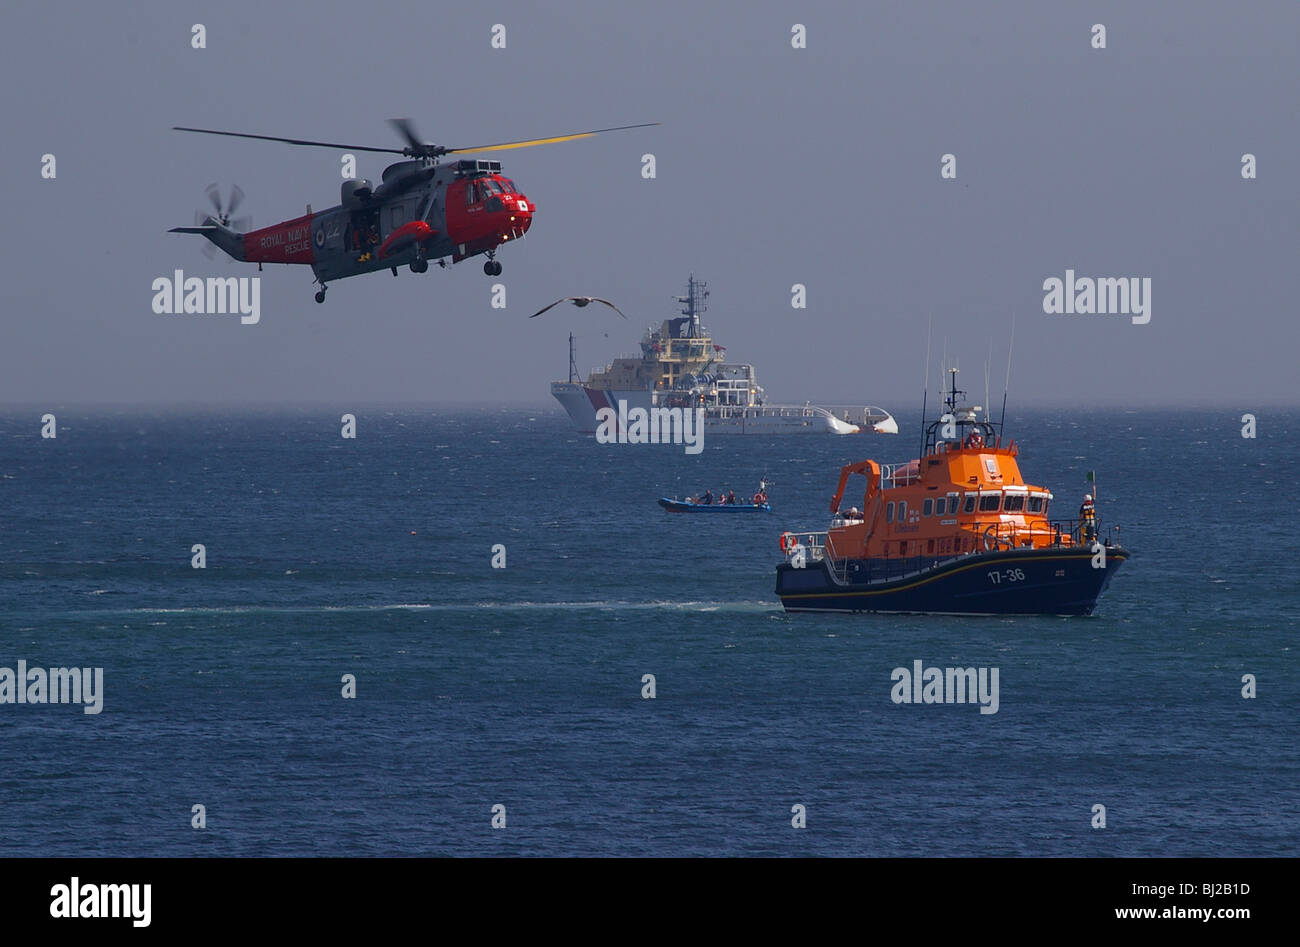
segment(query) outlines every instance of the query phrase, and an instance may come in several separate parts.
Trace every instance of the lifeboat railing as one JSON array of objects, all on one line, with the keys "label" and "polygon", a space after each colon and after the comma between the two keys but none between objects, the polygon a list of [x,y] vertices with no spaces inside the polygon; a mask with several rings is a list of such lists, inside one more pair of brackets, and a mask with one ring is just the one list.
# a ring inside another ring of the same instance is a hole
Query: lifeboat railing
[{"label": "lifeboat railing", "polygon": [[793,563],[801,547],[803,551],[805,566],[825,560],[832,573],[840,582],[848,582],[849,558],[836,555],[832,544],[828,546],[828,532],[814,532],[792,533],[795,542],[786,549],[786,561]]},{"label": "lifeboat railing", "polygon": [[803,547],[806,562],[819,561],[826,556],[826,532],[805,532],[801,533],[792,533],[795,542],[785,550],[787,559],[793,558],[799,545]]},{"label": "lifeboat railing", "polygon": [[889,488],[911,484],[917,481],[920,475],[917,461],[912,461],[880,465],[881,488]]},{"label": "lifeboat railing", "polygon": [[[972,524],[976,532],[983,537],[983,549],[1053,546],[1058,547],[1073,547],[1090,544],[1095,541],[1108,545],[1118,544],[1119,526],[1103,528],[1100,517],[1092,520],[1036,518],[1022,523],[1007,523],[1000,521],[976,522]],[[980,543],[976,543],[976,551],[980,551]]]}]

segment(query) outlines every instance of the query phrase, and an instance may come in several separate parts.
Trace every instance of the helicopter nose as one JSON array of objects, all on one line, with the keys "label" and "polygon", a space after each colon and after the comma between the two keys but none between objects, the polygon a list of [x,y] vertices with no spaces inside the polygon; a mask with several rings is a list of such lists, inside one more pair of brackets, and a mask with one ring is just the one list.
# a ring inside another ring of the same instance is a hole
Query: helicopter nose
[{"label": "helicopter nose", "polygon": [[504,216],[503,229],[503,238],[508,239],[522,237],[529,229],[536,209],[534,203],[521,193],[516,199],[512,206],[508,207]]}]

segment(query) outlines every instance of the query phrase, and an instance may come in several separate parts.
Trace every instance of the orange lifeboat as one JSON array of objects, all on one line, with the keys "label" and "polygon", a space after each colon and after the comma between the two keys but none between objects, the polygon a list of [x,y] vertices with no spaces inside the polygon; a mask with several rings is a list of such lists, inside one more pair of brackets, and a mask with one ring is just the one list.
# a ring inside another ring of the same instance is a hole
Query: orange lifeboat
[{"label": "orange lifeboat", "polygon": [[[834,517],[826,533],[812,533],[798,565],[788,559],[778,566],[777,592],[787,610],[890,611],[992,614],[1090,614],[1111,577],[1129,555],[1113,535],[1104,537],[1090,505],[1086,519],[1049,519],[1053,495],[1046,487],[1027,483],[1020,472],[1018,445],[1003,440],[1001,425],[978,419],[979,407],[962,407],[952,368],[952,388],[946,395],[946,413],[927,427],[921,458],[897,464],[881,464],[871,459],[844,466],[830,508]],[[860,514],[848,515],[841,507],[850,478],[860,475],[866,479]]]}]

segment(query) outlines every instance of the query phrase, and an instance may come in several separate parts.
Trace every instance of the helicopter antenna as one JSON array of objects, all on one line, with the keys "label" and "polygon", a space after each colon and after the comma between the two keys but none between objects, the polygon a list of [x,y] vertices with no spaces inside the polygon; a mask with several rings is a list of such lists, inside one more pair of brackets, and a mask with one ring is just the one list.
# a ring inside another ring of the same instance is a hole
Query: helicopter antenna
[{"label": "helicopter antenna", "polygon": [[1001,418],[999,424],[999,440],[1003,435],[1003,430],[1005,419],[1005,411],[1007,400],[1007,393],[1009,389],[1009,381],[1011,368],[1012,354],[1014,343],[1015,310],[1013,309],[1011,330],[1009,340],[1008,354],[1006,376],[1004,384],[1004,395]]}]

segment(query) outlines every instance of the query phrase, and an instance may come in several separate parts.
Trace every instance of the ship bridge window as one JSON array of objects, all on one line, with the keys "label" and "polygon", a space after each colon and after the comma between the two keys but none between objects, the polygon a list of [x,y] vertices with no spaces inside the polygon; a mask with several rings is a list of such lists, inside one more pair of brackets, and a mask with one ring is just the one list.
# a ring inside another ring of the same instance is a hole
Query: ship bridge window
[{"label": "ship bridge window", "polygon": [[922,515],[926,517],[933,515],[934,511],[934,502],[933,498],[925,498],[923,505]]},{"label": "ship bridge window", "polygon": [[1023,511],[1026,497],[1022,494],[1012,494],[1008,493],[1005,498],[1004,511],[1010,513]]},{"label": "ship bridge window", "polygon": [[895,503],[891,501],[886,506],[886,522],[891,524],[894,520]]},{"label": "ship bridge window", "polygon": [[939,516],[944,516],[947,510],[946,505],[946,497],[940,497],[935,499],[934,515]]},{"label": "ship bridge window", "polygon": [[899,501],[897,511],[897,518],[899,523],[906,522],[907,518],[907,505],[906,501]]},{"label": "ship bridge window", "polygon": [[1033,496],[1028,499],[1028,512],[1036,514],[1044,512],[1044,498],[1040,496]]},{"label": "ship bridge window", "polygon": [[979,502],[979,512],[995,512],[999,509],[1001,498],[1001,494],[987,494],[980,497]]},{"label": "ship bridge window", "polygon": [[963,512],[968,514],[974,512],[977,498],[975,494],[967,494],[964,501]]}]

